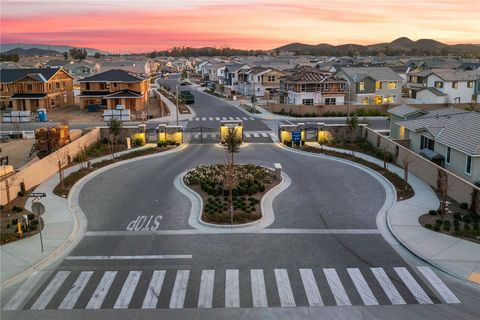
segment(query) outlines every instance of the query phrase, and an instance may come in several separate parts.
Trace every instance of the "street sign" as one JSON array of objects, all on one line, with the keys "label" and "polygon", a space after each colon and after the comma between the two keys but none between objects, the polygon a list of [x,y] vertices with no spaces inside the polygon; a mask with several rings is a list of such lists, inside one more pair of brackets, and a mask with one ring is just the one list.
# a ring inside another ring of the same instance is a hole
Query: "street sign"
[{"label": "street sign", "polygon": [[40,216],[45,212],[45,207],[42,203],[38,202],[36,202],[32,204],[32,212],[37,215]]},{"label": "street sign", "polygon": [[29,197],[46,197],[46,193],[35,192],[31,192],[26,194],[28,198]]},{"label": "street sign", "polygon": [[300,142],[301,140],[301,132],[299,131],[292,131],[292,142]]}]

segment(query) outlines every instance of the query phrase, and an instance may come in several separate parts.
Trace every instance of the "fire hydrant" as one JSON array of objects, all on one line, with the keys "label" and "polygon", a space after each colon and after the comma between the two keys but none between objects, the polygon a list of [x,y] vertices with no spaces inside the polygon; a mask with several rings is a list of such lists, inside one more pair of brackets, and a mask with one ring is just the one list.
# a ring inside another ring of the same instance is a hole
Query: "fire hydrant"
[{"label": "fire hydrant", "polygon": [[20,220],[18,220],[17,225],[17,233],[21,238],[22,234],[22,226]]}]

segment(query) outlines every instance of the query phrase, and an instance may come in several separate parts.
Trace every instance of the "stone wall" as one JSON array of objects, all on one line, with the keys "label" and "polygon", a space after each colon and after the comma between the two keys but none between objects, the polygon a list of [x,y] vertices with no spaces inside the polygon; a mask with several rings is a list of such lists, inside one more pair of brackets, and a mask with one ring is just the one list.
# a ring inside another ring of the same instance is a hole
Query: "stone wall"
[{"label": "stone wall", "polygon": [[[18,193],[20,190],[20,183],[23,182],[27,190],[42,183],[58,172],[58,163],[60,160],[64,167],[84,148],[91,145],[100,139],[100,129],[96,128],[86,134],[49,155],[25,167],[14,175],[13,184],[10,188],[10,198],[12,199],[16,198]],[[0,204],[4,205],[7,203],[7,199],[5,187],[5,179],[0,182]]]}]

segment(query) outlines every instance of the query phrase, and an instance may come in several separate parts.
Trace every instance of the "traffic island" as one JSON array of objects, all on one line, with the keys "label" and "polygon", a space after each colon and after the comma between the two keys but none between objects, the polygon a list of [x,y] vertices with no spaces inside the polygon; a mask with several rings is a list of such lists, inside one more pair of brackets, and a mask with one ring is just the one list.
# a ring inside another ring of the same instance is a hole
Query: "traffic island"
[{"label": "traffic island", "polygon": [[233,169],[225,165],[218,165],[200,166],[187,172],[182,181],[200,196],[204,205],[201,217],[201,221],[206,223],[224,225],[237,225],[248,224],[262,219],[261,204],[261,200],[263,196],[280,182],[281,178],[271,169],[251,164],[244,164],[242,165],[234,165]]}]

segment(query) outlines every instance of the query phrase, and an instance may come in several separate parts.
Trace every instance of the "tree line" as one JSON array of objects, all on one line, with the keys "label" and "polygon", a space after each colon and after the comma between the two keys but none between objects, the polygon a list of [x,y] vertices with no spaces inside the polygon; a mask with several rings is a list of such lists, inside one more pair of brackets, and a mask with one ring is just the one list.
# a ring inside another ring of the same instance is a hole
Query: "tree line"
[{"label": "tree line", "polygon": [[2,54],[4,53],[0,54],[0,61],[2,62],[7,61],[18,62],[20,59],[18,54]]},{"label": "tree line", "polygon": [[147,54],[147,57],[154,58],[162,56],[179,57],[188,57],[211,56],[252,56],[265,55],[267,51],[261,50],[248,50],[236,49],[228,47],[217,48],[213,47],[194,48],[192,47],[174,47],[170,49],[162,51],[154,51]]}]

